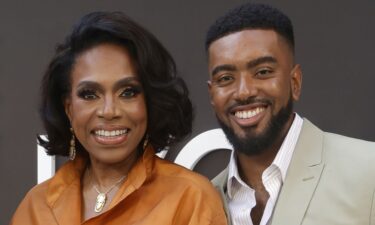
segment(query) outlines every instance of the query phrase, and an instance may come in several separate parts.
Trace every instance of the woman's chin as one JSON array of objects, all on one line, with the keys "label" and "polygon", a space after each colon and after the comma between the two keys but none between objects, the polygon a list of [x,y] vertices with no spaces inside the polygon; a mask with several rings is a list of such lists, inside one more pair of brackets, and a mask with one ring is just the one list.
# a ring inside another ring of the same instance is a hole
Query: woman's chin
[{"label": "woman's chin", "polygon": [[92,164],[96,164],[113,165],[131,162],[137,157],[137,150],[135,149],[131,151],[126,151],[126,149],[122,148],[114,148],[110,149],[102,149],[98,151],[94,152],[89,152],[90,158],[92,162]]}]

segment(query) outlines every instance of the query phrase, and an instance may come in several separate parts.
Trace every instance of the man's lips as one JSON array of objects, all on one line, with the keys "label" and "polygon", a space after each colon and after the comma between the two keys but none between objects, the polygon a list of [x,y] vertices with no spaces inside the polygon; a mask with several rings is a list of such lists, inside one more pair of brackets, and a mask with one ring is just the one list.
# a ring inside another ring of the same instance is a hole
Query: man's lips
[{"label": "man's lips", "polygon": [[257,115],[265,110],[265,107],[257,107],[257,108],[250,110],[246,110],[236,111],[234,115],[235,115],[236,118],[243,119],[249,119],[256,116]]},{"label": "man's lips", "polygon": [[265,114],[265,110],[267,109],[268,105],[263,103],[255,103],[257,104],[244,105],[233,107],[230,112],[231,116],[237,124],[238,124],[243,127],[247,127],[252,126],[258,124]]}]

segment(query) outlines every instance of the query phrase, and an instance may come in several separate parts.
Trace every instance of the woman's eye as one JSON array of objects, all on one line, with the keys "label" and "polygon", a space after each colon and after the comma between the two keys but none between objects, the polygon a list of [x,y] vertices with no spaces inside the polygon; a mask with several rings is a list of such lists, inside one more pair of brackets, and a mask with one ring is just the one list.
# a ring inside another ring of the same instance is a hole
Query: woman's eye
[{"label": "woman's eye", "polygon": [[92,100],[98,98],[98,97],[95,91],[91,90],[81,90],[83,91],[79,91],[78,96],[83,99],[88,100]]},{"label": "woman's eye", "polygon": [[125,88],[120,95],[121,97],[130,98],[135,96],[140,93],[140,89],[135,87],[127,87],[129,88]]}]

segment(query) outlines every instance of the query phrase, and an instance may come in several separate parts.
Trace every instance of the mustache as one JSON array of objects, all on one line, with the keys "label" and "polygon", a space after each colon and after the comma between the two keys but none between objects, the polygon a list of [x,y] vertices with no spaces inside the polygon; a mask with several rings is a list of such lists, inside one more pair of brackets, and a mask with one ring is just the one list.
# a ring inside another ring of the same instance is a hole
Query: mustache
[{"label": "mustache", "polygon": [[272,103],[272,101],[268,99],[264,98],[250,97],[251,98],[243,99],[236,99],[234,103],[231,104],[228,108],[228,110],[229,112],[233,110],[233,108],[240,107],[238,106],[243,106],[251,104],[256,104],[256,103],[260,104],[271,105]]}]

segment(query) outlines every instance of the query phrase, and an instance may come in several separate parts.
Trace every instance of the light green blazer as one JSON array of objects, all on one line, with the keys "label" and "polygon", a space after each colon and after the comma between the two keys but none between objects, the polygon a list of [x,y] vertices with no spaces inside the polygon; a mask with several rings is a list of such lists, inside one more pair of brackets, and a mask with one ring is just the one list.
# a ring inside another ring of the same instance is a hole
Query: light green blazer
[{"label": "light green blazer", "polygon": [[[322,131],[304,118],[303,126],[283,185],[278,198],[271,220],[271,225],[375,225],[375,143],[347,137]],[[225,202],[226,185],[228,174],[227,168],[212,181],[221,194]],[[228,208],[226,208],[229,224],[231,219]]]}]

